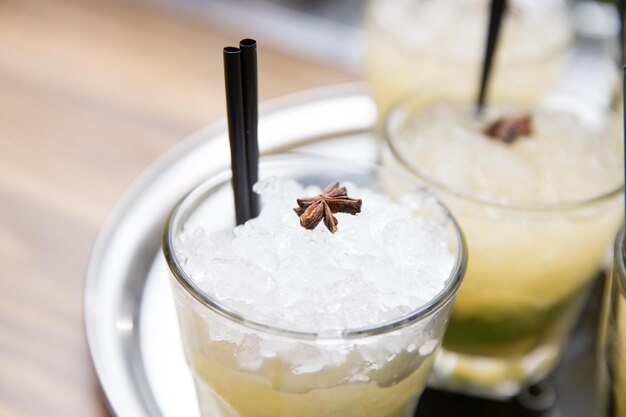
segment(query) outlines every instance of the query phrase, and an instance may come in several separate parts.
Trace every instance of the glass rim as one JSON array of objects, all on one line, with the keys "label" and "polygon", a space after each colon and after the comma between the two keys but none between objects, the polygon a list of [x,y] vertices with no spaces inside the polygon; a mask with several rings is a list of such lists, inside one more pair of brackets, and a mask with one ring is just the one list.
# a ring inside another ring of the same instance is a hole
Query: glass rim
[{"label": "glass rim", "polygon": [[406,107],[417,94],[416,90],[402,97],[393,104],[385,114],[382,128],[384,141],[394,157],[406,170],[420,179],[427,185],[436,190],[470,202],[505,210],[533,212],[551,212],[582,208],[586,206],[608,200],[623,193],[625,189],[625,182],[620,182],[618,186],[594,196],[576,200],[570,200],[553,203],[538,203],[526,204],[513,202],[508,203],[485,197],[458,189],[432,177],[422,171],[408,160],[397,147],[395,136],[391,130],[392,118]]},{"label": "glass rim", "polygon": [[[309,331],[300,331],[271,325],[254,320],[248,319],[233,309],[216,300],[197,286],[184,270],[174,252],[173,232],[178,219],[198,206],[193,204],[185,210],[183,206],[190,198],[195,204],[203,200],[207,191],[230,182],[232,175],[229,168],[213,175],[195,187],[179,200],[167,218],[162,237],[163,251],[168,268],[180,286],[200,304],[226,319],[246,327],[269,334],[304,340],[316,340],[337,341],[381,335],[403,328],[430,316],[438,311],[454,298],[463,279],[467,266],[467,245],[461,228],[446,206],[436,197],[436,203],[453,229],[457,244],[454,264],[443,288],[429,301],[409,313],[392,320],[369,326],[317,332]],[[318,160],[326,163],[332,162],[370,168],[391,173],[396,177],[404,177],[406,181],[414,183],[411,189],[424,189],[412,179],[400,172],[372,164],[365,164],[332,158],[294,153],[283,153],[261,158],[260,165],[265,167],[282,166],[289,164],[297,165],[300,157],[309,161]],[[293,158],[288,161],[279,159],[286,157]]]},{"label": "glass rim", "polygon": [[626,243],[624,240],[626,237],[626,231],[625,226],[622,226],[618,234],[617,234],[614,246],[614,258],[615,256],[614,268],[618,268],[618,275],[621,282],[622,297],[626,298],[626,267],[625,263],[626,251]]}]

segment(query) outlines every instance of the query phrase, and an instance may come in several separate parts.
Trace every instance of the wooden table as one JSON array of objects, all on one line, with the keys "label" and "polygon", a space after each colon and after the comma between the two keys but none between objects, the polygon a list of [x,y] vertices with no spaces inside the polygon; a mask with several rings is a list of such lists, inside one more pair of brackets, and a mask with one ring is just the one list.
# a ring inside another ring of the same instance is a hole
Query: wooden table
[{"label": "wooden table", "polygon": [[[125,0],[1,0],[0,9],[0,263],[0,417],[47,416],[103,416],[108,415],[90,361],[84,335],[82,312],[84,277],[89,254],[99,229],[112,207],[131,182],[152,161],[191,132],[224,114],[221,48],[248,34],[224,35],[206,24]],[[262,47],[260,54],[260,97],[265,99],[312,87],[354,80],[353,75],[299,60]]]}]

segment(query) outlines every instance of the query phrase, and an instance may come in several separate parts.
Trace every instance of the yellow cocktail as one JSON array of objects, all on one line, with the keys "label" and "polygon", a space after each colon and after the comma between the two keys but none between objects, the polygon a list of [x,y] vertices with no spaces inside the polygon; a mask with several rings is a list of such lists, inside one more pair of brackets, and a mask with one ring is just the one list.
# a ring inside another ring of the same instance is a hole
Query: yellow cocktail
[{"label": "yellow cocktail", "polygon": [[[498,103],[477,118],[471,106],[435,93],[406,99],[391,112],[386,124],[388,147],[384,160],[389,164],[399,165],[438,190],[439,197],[448,205],[466,233],[470,256],[466,278],[457,298],[442,350],[437,357],[432,383],[443,388],[486,396],[504,397],[516,394],[522,387],[537,381],[553,368],[576,321],[590,282],[599,272],[602,259],[623,215],[622,149],[617,115],[610,115],[602,128],[590,127],[574,116],[562,111],[538,108],[521,118],[526,110],[518,105]],[[499,130],[505,137],[491,137],[488,131]],[[515,138],[506,135],[517,130],[527,132]]]},{"label": "yellow cocktail", "polygon": [[[366,43],[365,75],[371,92],[377,104],[381,118],[386,114],[391,104],[410,91],[426,87],[433,87],[433,83],[453,81],[477,88],[485,45],[489,7],[489,0],[370,0],[366,8],[364,24]],[[521,102],[535,103],[553,83],[564,62],[573,33],[565,3],[560,0],[514,0],[509,2],[509,10],[504,19],[497,56],[492,73],[489,92],[509,96]]]},{"label": "yellow cocktail", "polygon": [[[186,356],[196,384],[203,417],[410,417],[432,368],[465,268],[465,250],[462,234],[445,208],[429,193],[422,190],[409,178],[395,175],[382,168],[320,158],[291,155],[280,157],[261,165],[262,210],[260,216],[233,230],[232,192],[228,172],[207,180],[181,201],[169,219],[164,238],[164,251],[172,276],[172,283]],[[339,225],[335,234],[322,228],[304,231],[292,209],[296,201],[290,193],[320,193],[319,185],[346,178],[355,183],[346,187],[363,199],[363,210],[356,216],[337,214]],[[394,184],[393,198],[380,194],[382,184]]]}]

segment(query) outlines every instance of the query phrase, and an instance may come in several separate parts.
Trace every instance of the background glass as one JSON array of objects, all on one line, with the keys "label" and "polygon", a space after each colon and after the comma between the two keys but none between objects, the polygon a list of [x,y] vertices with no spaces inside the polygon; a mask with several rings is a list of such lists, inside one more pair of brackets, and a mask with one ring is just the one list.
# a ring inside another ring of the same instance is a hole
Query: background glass
[{"label": "background glass", "polygon": [[[366,41],[365,76],[382,118],[391,104],[401,96],[412,90],[451,80],[477,91],[486,39],[490,0],[369,0],[365,12],[364,29]],[[504,19],[491,78],[490,96],[502,94],[515,97],[520,102],[535,103],[553,83],[563,64],[573,36],[573,30],[565,2],[561,0],[512,0]]]},{"label": "background glass", "polygon": [[605,397],[601,399],[599,416],[606,417],[626,417],[626,279],[624,229],[622,228],[615,241],[614,252],[614,263],[611,278],[608,282],[605,298],[606,314],[604,318],[602,344],[602,361],[600,369],[603,388],[602,393]]},{"label": "background glass", "polygon": [[[433,89],[407,97],[391,110],[384,126],[388,146],[383,155],[383,164],[404,167],[425,184],[435,189],[457,218],[466,233],[470,255],[465,282],[457,298],[448,330],[431,379],[434,386],[483,396],[504,397],[514,395],[523,387],[539,380],[553,368],[578,316],[590,282],[600,269],[603,256],[621,220],[623,187],[616,178],[616,187],[583,200],[542,204],[512,204],[486,198],[471,191],[456,189],[418,163],[415,153],[411,158],[410,144],[414,139],[411,122],[425,107],[442,102],[468,104],[470,99],[454,84],[442,89]],[[616,131],[608,143],[614,143],[617,154],[622,155]],[[449,149],[449,157],[453,158],[462,149]],[[616,121],[615,115],[606,120]]]},{"label": "background glass", "polygon": [[[466,262],[466,252],[461,232],[447,210],[435,200],[416,212],[416,216],[428,216],[444,225],[449,233],[449,246],[455,258],[455,264],[443,291],[427,304],[415,311],[394,321],[366,328],[320,333],[296,332],[253,321],[231,310],[201,291],[186,274],[175,254],[176,236],[200,212],[213,218],[210,228],[222,230],[234,227],[233,202],[229,171],[209,179],[184,198],[170,216],[164,236],[164,252],[173,277],[172,282],[187,360],[194,376],[203,414],[209,417],[217,408],[224,417],[336,416],[351,417],[398,417],[411,415],[417,398],[423,389],[431,369],[435,351],[442,339],[456,292],[461,282]],[[261,161],[260,178],[275,176],[293,178],[305,185],[324,186],[336,180],[347,181],[375,190],[385,190],[392,198],[411,193],[422,192],[410,178],[394,174],[382,168],[314,157],[287,155]]]}]

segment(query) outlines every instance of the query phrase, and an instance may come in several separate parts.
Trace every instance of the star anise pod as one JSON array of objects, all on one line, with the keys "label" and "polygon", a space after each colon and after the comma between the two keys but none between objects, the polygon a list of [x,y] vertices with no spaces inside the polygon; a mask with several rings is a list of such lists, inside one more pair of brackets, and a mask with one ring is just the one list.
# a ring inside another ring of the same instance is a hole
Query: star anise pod
[{"label": "star anise pod", "polygon": [[299,198],[296,200],[298,205],[294,210],[299,217],[301,226],[309,230],[315,229],[319,223],[323,220],[325,225],[331,233],[336,233],[338,221],[333,214],[341,212],[354,215],[361,212],[362,201],[359,199],[355,199],[348,197],[346,188],[340,186],[339,182],[334,182],[326,187],[319,196],[304,198]]},{"label": "star anise pod", "polygon": [[505,143],[510,144],[512,143],[521,136],[526,136],[532,134],[532,122],[530,114],[511,114],[509,115],[504,115],[488,125],[483,131],[484,134],[496,140],[500,140]]}]

